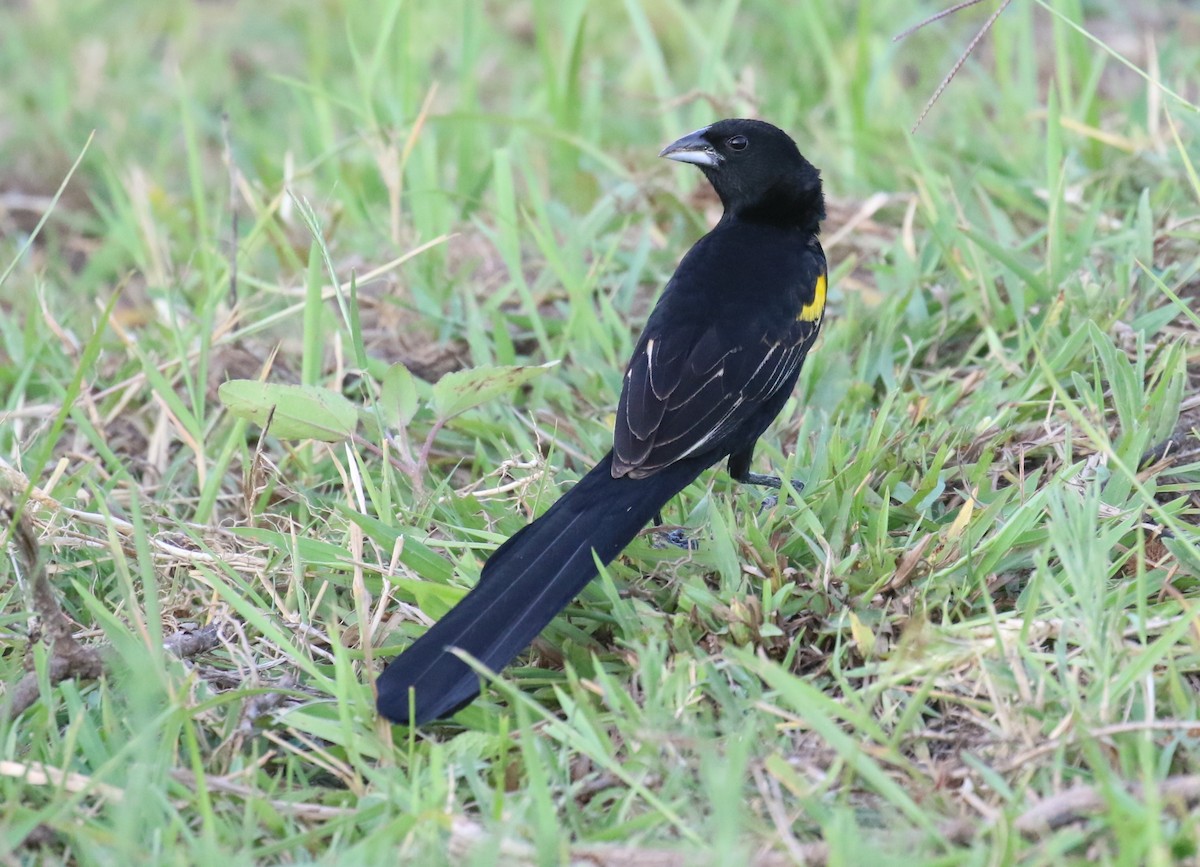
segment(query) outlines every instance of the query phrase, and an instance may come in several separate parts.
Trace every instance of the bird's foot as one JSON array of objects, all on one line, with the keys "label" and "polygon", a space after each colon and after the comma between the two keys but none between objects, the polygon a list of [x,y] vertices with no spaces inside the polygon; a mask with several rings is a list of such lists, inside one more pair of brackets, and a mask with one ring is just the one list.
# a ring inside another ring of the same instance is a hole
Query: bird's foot
[{"label": "bird's foot", "polygon": [[686,530],[682,528],[681,527],[664,534],[665,539],[671,544],[685,550],[697,550],[699,547],[699,540],[689,537]]},{"label": "bird's foot", "polygon": [[[782,481],[779,476],[755,473],[746,473],[744,477],[738,480],[740,483],[769,488],[776,492],[770,494],[764,498],[759,507],[758,514],[770,509],[777,505],[779,500],[778,492],[782,490]],[[791,483],[792,488],[798,493],[804,490],[804,482],[792,478]]]},{"label": "bird's foot", "polygon": [[655,532],[655,537],[663,543],[689,551],[699,549],[699,541],[688,536],[687,528],[678,527],[669,530],[658,527]]}]

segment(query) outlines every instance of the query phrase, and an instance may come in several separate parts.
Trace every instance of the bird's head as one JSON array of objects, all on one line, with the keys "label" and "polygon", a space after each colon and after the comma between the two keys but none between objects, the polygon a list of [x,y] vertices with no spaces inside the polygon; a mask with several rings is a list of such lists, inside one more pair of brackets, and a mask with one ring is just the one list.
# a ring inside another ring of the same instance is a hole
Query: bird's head
[{"label": "bird's head", "polygon": [[727,214],[748,218],[761,218],[777,222],[794,223],[813,230],[824,216],[824,203],[819,171],[803,157],[793,139],[780,129],[764,121],[748,119],[725,119],[682,137],[662,150],[660,156],[673,160],[697,165],[705,174],[720,198]]}]

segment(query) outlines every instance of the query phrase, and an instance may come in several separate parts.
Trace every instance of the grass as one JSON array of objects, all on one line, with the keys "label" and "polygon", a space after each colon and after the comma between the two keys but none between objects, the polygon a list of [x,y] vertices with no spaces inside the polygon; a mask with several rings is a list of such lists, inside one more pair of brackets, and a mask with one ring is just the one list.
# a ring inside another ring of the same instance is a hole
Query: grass
[{"label": "grass", "polygon": [[[724,2],[379,3],[8,4],[1,10],[0,279],[0,470],[8,516],[0,617],[5,710],[26,689],[28,706],[0,721],[0,845],[7,863],[673,863],[1176,864],[1198,858],[1200,600],[1200,342],[1195,311],[1200,283],[1196,13],[1183,3],[1133,15],[1117,2],[1014,2],[914,136],[909,128],[988,10],[966,11],[894,44],[890,37],[935,10],[927,5]],[[607,448],[622,364],[658,287],[716,213],[697,173],[656,161],[656,147],[719,116],[760,115],[790,129],[827,180],[831,307],[824,335],[756,462],[807,482],[802,495],[772,507],[713,472],[681,494],[665,516],[702,541],[688,554],[638,539],[502,679],[452,724],[414,734],[378,722],[369,685],[380,666],[466,591],[490,550],[556,497]],[[258,379],[330,389],[362,408],[353,437],[281,438],[227,412],[216,391],[226,379]],[[562,362],[458,413],[448,371]],[[79,676],[66,657],[103,667],[102,678]]]}]

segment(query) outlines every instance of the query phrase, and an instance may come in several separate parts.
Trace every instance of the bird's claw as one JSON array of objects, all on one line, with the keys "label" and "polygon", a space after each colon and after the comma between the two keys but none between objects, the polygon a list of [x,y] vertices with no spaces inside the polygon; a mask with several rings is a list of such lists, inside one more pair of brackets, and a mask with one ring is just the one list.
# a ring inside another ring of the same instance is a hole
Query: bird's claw
[{"label": "bird's claw", "polygon": [[677,528],[669,531],[661,531],[657,534],[667,543],[674,546],[689,551],[699,549],[699,541],[687,535],[687,530],[683,528]]}]

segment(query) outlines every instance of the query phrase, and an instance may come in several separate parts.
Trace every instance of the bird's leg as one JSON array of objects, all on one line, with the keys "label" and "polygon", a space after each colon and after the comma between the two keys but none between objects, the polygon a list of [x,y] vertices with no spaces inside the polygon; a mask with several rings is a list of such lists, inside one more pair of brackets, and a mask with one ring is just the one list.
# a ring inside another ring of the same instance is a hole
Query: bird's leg
[{"label": "bird's leg", "polygon": [[[741,451],[731,454],[728,463],[728,471],[731,478],[739,483],[765,487],[778,491],[782,488],[782,481],[780,477],[774,475],[754,473],[749,469],[753,453],[753,445]],[[804,490],[804,484],[801,480],[792,479],[791,483],[796,492]],[[767,498],[772,506],[778,500],[774,494]]]}]

